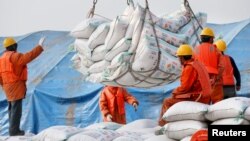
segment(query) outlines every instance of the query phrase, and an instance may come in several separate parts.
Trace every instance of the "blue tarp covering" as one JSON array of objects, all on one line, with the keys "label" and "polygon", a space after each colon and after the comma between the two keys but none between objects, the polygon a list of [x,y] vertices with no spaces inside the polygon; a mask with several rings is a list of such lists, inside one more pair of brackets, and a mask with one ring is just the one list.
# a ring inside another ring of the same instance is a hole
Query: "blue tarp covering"
[{"label": "blue tarp covering", "polygon": [[[100,84],[96,84],[84,81],[84,77],[78,72],[72,68],[70,59],[75,53],[70,51],[69,48],[75,40],[67,34],[70,32],[55,31],[44,31],[40,32],[37,32],[15,38],[18,42],[19,46],[18,50],[21,52],[26,52],[34,47],[37,43],[41,36],[47,36],[45,44],[49,47],[40,56],[28,65],[29,69],[28,91],[26,98],[23,102],[23,111],[21,127],[27,132],[37,133],[44,129],[54,125],[70,125],[78,127],[83,127],[102,120],[98,103],[99,97],[99,93],[104,86]],[[250,96],[250,66],[249,57],[250,49],[249,45],[250,41],[250,20],[240,22],[222,25],[211,24],[207,25],[214,28],[217,35],[220,35],[229,43],[228,50],[225,52],[233,57],[241,73],[242,83],[242,89],[238,93],[238,95],[245,96]],[[169,96],[173,88],[177,87],[179,84],[179,79],[177,81],[167,85],[149,89],[135,88],[128,88],[128,91],[132,94],[139,100],[140,104],[137,113],[133,110],[132,106],[126,104],[127,122],[142,118],[158,119],[159,114],[162,102],[164,98]],[[8,125],[7,102],[2,89],[0,92],[0,135],[8,135]],[[0,42],[2,42],[4,38],[0,36]],[[0,52],[3,53],[3,48],[0,48]]]}]

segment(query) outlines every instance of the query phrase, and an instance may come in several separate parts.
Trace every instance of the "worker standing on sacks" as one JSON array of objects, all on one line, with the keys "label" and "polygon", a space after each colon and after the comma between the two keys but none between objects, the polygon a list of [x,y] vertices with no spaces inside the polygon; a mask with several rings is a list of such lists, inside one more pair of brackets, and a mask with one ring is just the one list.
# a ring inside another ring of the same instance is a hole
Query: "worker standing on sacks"
[{"label": "worker standing on sacks", "polygon": [[202,63],[206,68],[209,74],[210,80],[212,85],[211,102],[213,104],[222,100],[224,96],[223,91],[223,84],[222,75],[224,68],[223,62],[222,60],[222,56],[221,52],[216,48],[217,47],[213,44],[214,36],[215,38],[213,30],[211,28],[205,27],[201,32],[200,36],[201,40],[201,44],[195,47],[194,54],[196,59]]},{"label": "worker standing on sacks", "polygon": [[210,100],[211,86],[208,73],[205,67],[198,61],[193,58],[193,54],[192,47],[186,44],[184,44],[179,47],[177,51],[177,55],[181,63],[182,67],[182,71],[180,81],[180,86],[173,90],[172,94],[173,95],[169,98],[164,99],[161,110],[160,117],[158,124],[163,127],[167,122],[168,121],[163,120],[162,117],[167,110],[173,105],[176,103],[183,101],[197,101],[202,103],[209,104]]},{"label": "worker standing on sacks", "polygon": [[[237,96],[236,95],[236,90],[239,91],[241,87],[241,78],[240,73],[236,65],[234,60],[231,56],[227,55],[224,54],[225,51],[227,47],[226,42],[222,40],[219,40],[215,42],[216,47],[220,50],[222,54],[225,67],[223,73],[223,83],[224,99]],[[236,84],[235,86],[235,81],[236,79]],[[234,79],[235,77],[235,80]]]},{"label": "worker standing on sacks", "polygon": [[100,97],[99,102],[100,109],[103,117],[104,122],[114,122],[122,124],[126,124],[126,120],[125,103],[126,102],[130,104],[134,107],[135,111],[137,111],[137,106],[138,108],[139,103],[136,99],[136,98],[129,94],[125,88],[113,86],[105,86],[101,93]]},{"label": "worker standing on sacks", "polygon": [[27,64],[33,60],[41,54],[43,50],[43,43],[45,39],[44,37],[39,40],[39,43],[35,48],[28,52],[23,54],[18,52],[17,51],[18,44],[17,43],[13,38],[7,37],[3,42],[3,46],[6,50],[0,58],[0,83],[6,95],[8,103],[9,126],[9,135],[11,136],[24,135],[25,133],[24,131],[20,130],[20,121],[22,114],[22,101],[25,97],[27,89],[26,84],[28,73]]}]

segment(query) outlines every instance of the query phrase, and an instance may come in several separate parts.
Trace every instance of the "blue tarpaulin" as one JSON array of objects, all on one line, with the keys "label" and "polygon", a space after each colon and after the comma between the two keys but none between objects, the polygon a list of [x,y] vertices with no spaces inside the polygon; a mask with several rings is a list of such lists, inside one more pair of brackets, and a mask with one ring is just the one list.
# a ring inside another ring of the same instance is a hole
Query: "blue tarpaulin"
[{"label": "blue tarpaulin", "polygon": [[[70,125],[78,127],[84,127],[93,123],[102,121],[98,102],[99,98],[99,94],[104,85],[100,84],[96,84],[84,81],[84,76],[72,68],[72,63],[70,60],[75,53],[70,50],[70,45],[71,47],[75,39],[69,36],[69,32],[55,31],[41,31],[14,38],[18,41],[18,51],[22,52],[26,52],[32,49],[37,43],[41,36],[47,36],[45,44],[48,47],[41,55],[28,65],[29,71],[29,78],[27,82],[28,89],[26,97],[23,103],[23,112],[21,124],[21,128],[28,132],[37,133],[46,128],[56,125]],[[241,91],[237,92],[238,95],[243,96],[250,96],[250,66],[249,57],[250,49],[249,45],[250,41],[250,20],[245,20],[245,21],[229,24],[217,25],[219,24],[209,24],[215,31],[216,35],[219,35],[229,43],[226,53],[233,57],[240,71],[242,80]],[[161,106],[163,99],[169,96],[173,88],[177,87],[179,84],[179,79],[174,82],[163,86],[148,89],[138,88],[128,88],[128,91],[138,99],[140,103],[137,113],[130,105],[126,105],[126,110],[127,122],[142,118],[158,119]],[[0,135],[8,135],[8,124],[7,103],[6,98],[2,90],[0,92]],[[0,51],[2,55],[4,49],[0,47]],[[0,41],[1,43],[5,37],[0,37]]]}]

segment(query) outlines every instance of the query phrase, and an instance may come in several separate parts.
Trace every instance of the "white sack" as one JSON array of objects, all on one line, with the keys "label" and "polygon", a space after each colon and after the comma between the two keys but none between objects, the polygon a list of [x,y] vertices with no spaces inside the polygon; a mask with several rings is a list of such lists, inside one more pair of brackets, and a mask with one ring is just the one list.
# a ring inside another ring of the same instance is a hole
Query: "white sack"
[{"label": "white sack", "polygon": [[96,47],[105,43],[105,40],[109,31],[110,25],[110,23],[104,23],[99,26],[97,28],[91,35],[89,38],[88,42],[88,46],[90,49],[94,49]]},{"label": "white sack", "polygon": [[86,19],[80,23],[71,31],[70,35],[76,38],[82,38],[86,39],[90,37],[90,36],[99,25],[105,22],[108,22],[104,19],[98,18],[93,17],[95,18],[92,18]]},{"label": "white sack", "polygon": [[87,68],[88,68],[94,64],[94,62],[86,57],[85,55],[79,54],[78,53],[79,58],[77,59],[80,59],[81,65],[86,67]]},{"label": "white sack", "polygon": [[135,11],[135,7],[133,1],[134,0],[129,0],[129,4],[124,11],[122,15],[123,16],[127,17],[128,19],[129,22],[131,20],[133,16],[133,12]]},{"label": "white sack", "polygon": [[116,56],[114,58],[111,63],[111,65],[107,67],[104,71],[104,80],[111,81],[112,81],[121,76],[122,75],[123,75],[128,71],[129,65],[129,61],[131,57],[131,54],[127,52],[122,52],[120,53]]},{"label": "white sack", "polygon": [[0,136],[0,141],[32,141],[32,136]]},{"label": "white sack", "polygon": [[81,132],[82,129],[70,126],[67,126],[60,125],[56,126],[53,126],[46,129],[45,129],[38,134],[32,137],[32,140],[37,141],[63,141],[67,139],[71,136],[79,132]]},{"label": "white sack", "polygon": [[180,140],[195,133],[197,131],[204,128],[207,128],[207,124],[204,122],[192,120],[182,120],[184,121],[180,121],[170,122],[165,125],[164,126],[164,131],[167,136],[168,137],[172,139]]},{"label": "white sack", "polygon": [[110,65],[110,62],[109,62],[105,60],[101,61],[95,63],[91,66],[89,67],[88,72],[91,73],[100,73],[106,68],[108,68],[106,67]]},{"label": "white sack", "polygon": [[88,75],[88,70],[87,72],[88,67],[87,69],[86,65],[82,64],[83,62],[83,61],[80,56],[82,56],[78,54],[78,53],[74,55],[71,59],[71,60],[73,63],[72,62],[72,67],[84,75]]},{"label": "white sack", "polygon": [[128,71],[129,72],[127,72],[120,77],[121,78],[116,79],[116,83],[128,86],[133,86],[141,82],[135,78],[132,74],[132,73]]},{"label": "white sack", "polygon": [[[199,25],[195,19],[193,17],[192,20],[187,23],[189,24],[187,24],[181,28],[179,33],[187,35],[188,37],[192,36],[199,27]],[[199,12],[200,13],[195,14],[197,18],[197,19],[202,27],[204,24],[205,22],[206,24],[207,14]],[[201,32],[197,33],[200,34],[200,33]]]},{"label": "white sack", "polygon": [[97,47],[96,47],[91,54],[91,60],[97,62],[95,61],[99,61],[103,60],[107,52],[105,45],[101,45]]},{"label": "white sack", "polygon": [[90,75],[88,71],[89,76],[88,74],[87,78],[86,76],[86,81],[89,81],[94,83],[98,83],[103,81],[103,73],[102,72],[98,73],[91,73]]},{"label": "white sack", "polygon": [[105,60],[111,61],[112,59],[122,52],[124,52],[128,50],[131,45],[131,39],[128,39],[124,38],[122,39],[108,52],[107,53],[105,56]]},{"label": "white sack", "polygon": [[127,135],[123,136],[121,136],[117,138],[116,138],[112,141],[143,141],[143,138],[139,136]]},{"label": "white sack", "polygon": [[242,97],[233,97],[231,98],[225,99],[214,104],[210,106],[209,105],[208,111],[205,115],[206,118],[211,121],[215,121],[219,119],[229,118],[233,118],[241,116],[243,116],[245,110],[250,104],[250,98]]},{"label": "white sack", "polygon": [[76,39],[74,43],[74,50],[78,52],[78,53],[87,57],[88,58],[90,58],[91,54],[91,51],[88,47],[87,41],[89,40],[85,39]]},{"label": "white sack", "polygon": [[109,50],[113,48],[117,42],[123,38],[125,36],[128,25],[128,21],[124,20],[123,18],[118,16],[118,17],[111,22],[110,29],[107,36],[105,40],[105,45],[107,50]]},{"label": "white sack", "polygon": [[95,123],[84,128],[85,129],[89,130],[90,129],[103,129],[112,130],[116,130],[121,127],[123,126],[123,124],[119,124],[114,122],[102,122],[98,123]]},{"label": "white sack", "polygon": [[[178,47],[179,46],[182,44],[187,43],[188,37],[187,35],[183,34],[179,34],[175,33],[165,30],[160,27],[156,25],[155,24],[156,35],[159,39],[160,38],[165,41],[168,42],[168,43]],[[155,36],[155,34],[152,29],[152,27],[149,23],[145,22],[144,27],[142,32],[142,36],[143,34],[148,35]]]},{"label": "white sack", "polygon": [[158,125],[156,120],[148,119],[140,119],[133,121],[125,125],[117,130],[117,131],[121,132],[119,131],[130,131],[146,128],[153,128],[157,126]]},{"label": "white sack", "polygon": [[167,121],[171,122],[172,121],[189,120],[194,120],[205,121],[205,116],[204,116],[208,109],[209,105],[198,102],[190,101],[181,101],[183,102],[179,102],[170,107],[164,114],[162,118]]},{"label": "white sack", "polygon": [[139,46],[142,46],[140,52],[136,52],[136,55],[133,63],[132,66],[133,71],[139,72],[140,71],[144,72],[154,70],[157,66],[158,58],[159,48],[147,45],[142,43],[143,44],[139,44]]},{"label": "white sack", "polygon": [[217,120],[213,122],[212,121],[212,125],[249,125],[250,123],[250,122],[242,118],[226,118],[228,119],[223,119]]},{"label": "white sack", "polygon": [[[171,79],[175,79],[180,76],[181,70],[181,65],[178,59],[175,57],[169,54],[164,52],[165,51],[161,51],[162,54],[161,55],[159,66],[159,70],[160,70],[167,73],[168,74],[170,75],[167,75],[167,78],[171,80]],[[158,78],[162,75],[157,76],[156,74],[151,76],[154,78]],[[171,75],[170,77],[168,76]]]},{"label": "white sack", "polygon": [[179,141],[191,141],[192,136],[189,136],[185,137]]},{"label": "white sack", "polygon": [[67,141],[111,141],[116,138],[120,136],[119,133],[116,132],[111,130],[95,129],[91,129],[93,130],[86,130],[77,134],[74,135],[70,137]]},{"label": "white sack", "polygon": [[134,10],[132,15],[131,20],[129,23],[125,36],[125,38],[132,39],[134,30],[135,30],[137,22],[143,19],[144,14],[144,10],[146,10],[139,5],[137,5],[135,10]]},{"label": "white sack", "polygon": [[139,73],[133,72],[133,74],[137,79],[142,80],[147,83],[149,83],[149,86],[151,84],[155,85],[153,84],[159,84],[163,83],[164,80],[163,79],[153,78],[148,76],[150,75],[146,76],[142,75]]},{"label": "white sack", "polygon": [[247,108],[244,113],[244,118],[250,121],[250,106],[248,107]]},{"label": "white sack", "polygon": [[165,29],[172,32],[177,33],[181,27],[188,23],[191,19],[191,13],[189,13],[186,9],[182,8],[183,9],[177,10],[174,12],[170,14],[167,14],[161,17],[161,19],[166,22],[164,22],[158,25],[160,25]]}]

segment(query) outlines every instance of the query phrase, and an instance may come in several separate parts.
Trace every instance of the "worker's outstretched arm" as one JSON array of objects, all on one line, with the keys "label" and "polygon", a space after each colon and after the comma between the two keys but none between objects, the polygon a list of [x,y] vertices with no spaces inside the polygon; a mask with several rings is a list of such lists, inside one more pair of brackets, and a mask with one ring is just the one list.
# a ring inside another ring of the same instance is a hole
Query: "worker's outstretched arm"
[{"label": "worker's outstretched arm", "polygon": [[124,92],[123,96],[124,94],[124,100],[128,103],[132,105],[135,103],[138,105],[139,105],[139,103],[136,99],[136,98],[129,94],[126,89],[123,88],[123,94]]}]

